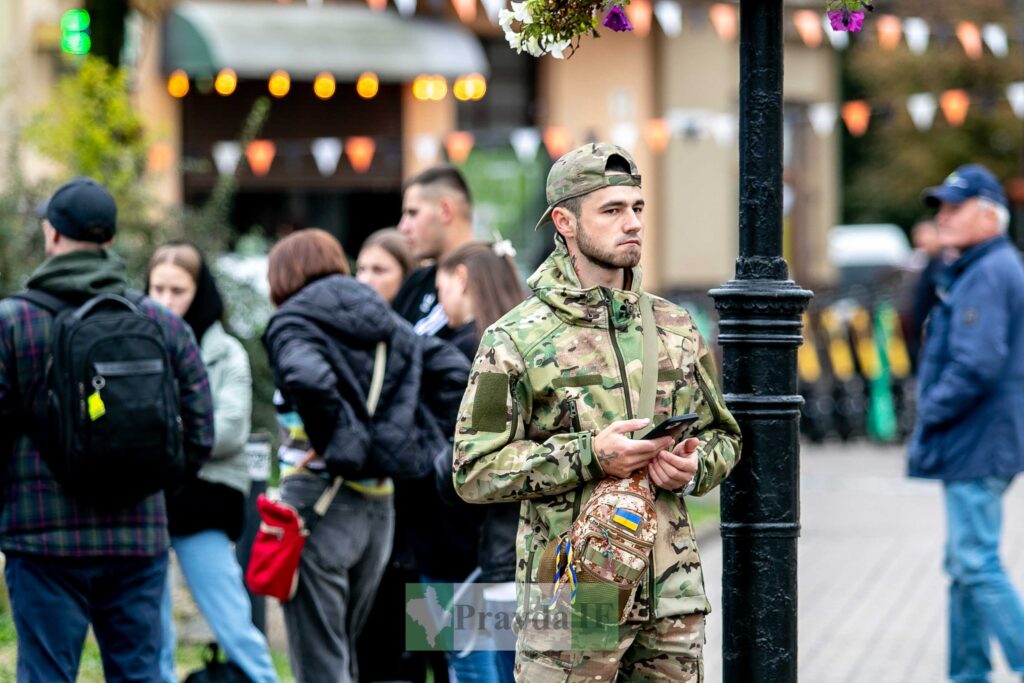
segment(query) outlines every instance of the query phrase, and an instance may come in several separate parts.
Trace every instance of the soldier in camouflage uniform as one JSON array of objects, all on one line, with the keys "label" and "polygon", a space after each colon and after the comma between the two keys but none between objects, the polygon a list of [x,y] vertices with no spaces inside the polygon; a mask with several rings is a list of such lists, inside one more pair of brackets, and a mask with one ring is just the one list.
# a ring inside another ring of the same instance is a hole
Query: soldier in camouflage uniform
[{"label": "soldier in camouflage uniform", "polygon": [[568,530],[597,483],[606,477],[626,477],[646,467],[656,490],[657,533],[648,572],[636,590],[634,605],[620,629],[618,645],[601,652],[546,648],[528,626],[518,628],[516,680],[540,683],[555,681],[668,680],[701,681],[705,615],[709,611],[694,534],[685,505],[685,495],[704,495],[722,482],[740,457],[740,430],[720,397],[712,354],[687,311],[652,295],[658,340],[657,388],[654,421],[691,412],[700,414],[687,439],[673,447],[674,439],[634,440],[627,435],[648,425],[636,418],[642,371],[642,333],[638,303],[642,292],[639,265],[643,232],[641,180],[631,156],[620,147],[598,143],[571,151],[554,164],[547,181],[548,210],[537,227],[551,220],[557,231],[554,251],[528,282],[535,294],[488,329],[477,353],[459,416],[454,455],[455,486],[465,500],[477,503],[522,501],[517,550],[517,588],[520,617],[528,607],[528,587],[537,581],[539,558],[549,542]]}]

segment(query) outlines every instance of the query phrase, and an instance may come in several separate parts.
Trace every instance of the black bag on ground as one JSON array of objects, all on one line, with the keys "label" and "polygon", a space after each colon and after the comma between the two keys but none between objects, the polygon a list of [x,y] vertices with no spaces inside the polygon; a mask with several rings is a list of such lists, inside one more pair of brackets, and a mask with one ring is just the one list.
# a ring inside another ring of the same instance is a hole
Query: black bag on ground
[{"label": "black bag on ground", "polygon": [[179,394],[161,326],[138,306],[144,297],[140,292],[126,292],[125,296],[101,293],[78,307],[39,290],[28,290],[14,294],[55,314],[46,371],[46,418],[37,428],[39,449],[56,478],[70,495],[102,507],[123,507],[180,482],[185,470]]},{"label": "black bag on ground", "polygon": [[225,662],[220,661],[218,657],[219,649],[217,643],[209,643],[204,655],[205,667],[192,672],[184,679],[184,683],[250,683],[250,680],[239,666],[229,661]]}]

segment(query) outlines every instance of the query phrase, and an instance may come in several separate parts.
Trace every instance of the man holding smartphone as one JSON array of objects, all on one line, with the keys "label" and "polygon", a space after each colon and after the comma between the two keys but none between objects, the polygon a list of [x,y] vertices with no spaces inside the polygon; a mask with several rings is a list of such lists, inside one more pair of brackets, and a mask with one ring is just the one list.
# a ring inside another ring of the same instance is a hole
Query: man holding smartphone
[{"label": "man holding smartphone", "polygon": [[1010,217],[1004,190],[993,174],[980,164],[958,167],[942,184],[924,191],[924,203],[938,210],[936,220],[941,247],[960,254],[939,278],[938,299],[928,317],[925,343],[918,373],[919,393],[916,427],[909,448],[909,475],[943,481],[948,533],[944,566],[950,578],[949,598],[950,678],[955,681],[987,681],[991,669],[990,643],[997,640],[1011,669],[1024,674],[1024,603],[1003,567],[999,555],[1003,495],[1016,475],[1024,470],[1024,414],[1020,395],[1024,371],[1024,266],[1019,252],[1006,234]]},{"label": "man holding smartphone", "polygon": [[[460,412],[454,453],[455,486],[465,501],[483,503],[523,500],[517,548],[517,582],[520,618],[530,619],[527,584],[536,584],[544,550],[567,535],[600,481],[635,479],[652,492],[657,534],[629,604],[618,642],[601,649],[545,649],[531,640],[528,627],[518,631],[516,678],[521,681],[644,680],[701,681],[705,614],[710,611],[685,501],[686,495],[703,495],[721,483],[740,457],[740,431],[718,391],[713,356],[686,310],[642,291],[639,265],[643,238],[641,178],[629,153],[613,144],[593,143],[569,152],[555,163],[547,179],[548,209],[537,226],[552,222],[556,231],[554,251],[528,282],[535,294],[488,329],[480,345]],[[697,415],[684,441],[679,431],[654,439],[640,438],[650,425],[691,412]],[[643,521],[632,511],[617,508],[615,516],[627,531]],[[651,314],[655,329],[645,330],[641,320]],[[653,405],[652,415],[643,415],[645,405]]]}]

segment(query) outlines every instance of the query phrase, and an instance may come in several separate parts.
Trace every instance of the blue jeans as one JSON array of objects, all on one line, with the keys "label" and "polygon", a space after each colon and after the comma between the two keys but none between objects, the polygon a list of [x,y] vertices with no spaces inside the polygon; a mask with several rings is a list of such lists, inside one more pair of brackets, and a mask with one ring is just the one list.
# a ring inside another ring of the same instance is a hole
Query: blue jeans
[{"label": "blue jeans", "polygon": [[991,669],[989,655],[990,640],[994,638],[999,642],[1010,666],[1015,672],[1024,672],[1024,605],[1002,566],[998,552],[1001,532],[1002,496],[1012,480],[1008,477],[989,477],[979,480],[951,481],[945,483],[945,499],[948,523],[948,536],[946,550],[946,571],[950,577],[950,677],[954,682],[986,682]]},{"label": "blue jeans", "polygon": [[51,558],[28,555],[11,554],[6,557],[5,573],[18,640],[17,679],[20,683],[72,683],[76,681],[82,650],[90,622],[100,648],[105,680],[111,683],[158,681],[160,637],[159,609],[166,579],[167,555],[138,558]]},{"label": "blue jeans", "polygon": [[[250,601],[244,587],[241,570],[230,541],[225,533],[219,530],[207,530],[192,535],[172,537],[172,545],[193,598],[214,634],[220,647],[231,661],[241,668],[254,683],[276,683],[277,678],[264,636],[252,623]],[[172,596],[168,580],[163,597],[161,612],[163,639],[160,662],[161,676],[164,683],[177,683],[174,659],[176,643],[172,614]]]}]

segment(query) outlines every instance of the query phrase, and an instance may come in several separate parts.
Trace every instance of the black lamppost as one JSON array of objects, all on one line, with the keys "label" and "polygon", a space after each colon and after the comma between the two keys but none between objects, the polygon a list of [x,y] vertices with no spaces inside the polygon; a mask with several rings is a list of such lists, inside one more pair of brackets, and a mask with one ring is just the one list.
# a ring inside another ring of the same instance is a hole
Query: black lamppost
[{"label": "black lamppost", "polygon": [[723,654],[725,683],[789,683],[797,680],[797,540],[799,533],[799,417],[802,400],[797,391],[796,351],[801,342],[801,316],[812,294],[788,279],[788,267],[782,255],[783,0],[740,0],[740,171],[739,252],[735,279],[710,292],[720,316],[719,341],[723,347],[723,385],[726,401],[743,428],[742,460],[723,486],[722,502],[724,647]]}]

